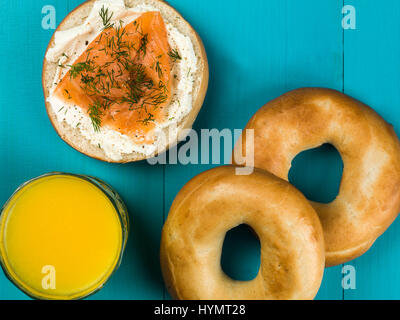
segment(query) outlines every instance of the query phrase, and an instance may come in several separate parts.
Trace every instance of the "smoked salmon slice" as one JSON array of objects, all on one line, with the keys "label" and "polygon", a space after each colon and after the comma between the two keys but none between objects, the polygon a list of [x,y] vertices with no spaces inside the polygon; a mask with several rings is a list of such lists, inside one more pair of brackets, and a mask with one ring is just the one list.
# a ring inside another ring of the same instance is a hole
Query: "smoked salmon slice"
[{"label": "smoked salmon slice", "polygon": [[148,133],[155,127],[155,123],[165,121],[166,117],[165,106],[171,101],[171,78],[172,62],[166,27],[160,12],[145,12],[135,20],[125,25],[120,22],[106,25],[104,29],[79,57],[70,68],[70,69],[57,85],[54,94],[63,100],[75,104],[83,109],[91,118],[94,130],[99,131],[102,126],[108,126],[121,133],[130,136],[136,143],[150,143],[154,140]]}]

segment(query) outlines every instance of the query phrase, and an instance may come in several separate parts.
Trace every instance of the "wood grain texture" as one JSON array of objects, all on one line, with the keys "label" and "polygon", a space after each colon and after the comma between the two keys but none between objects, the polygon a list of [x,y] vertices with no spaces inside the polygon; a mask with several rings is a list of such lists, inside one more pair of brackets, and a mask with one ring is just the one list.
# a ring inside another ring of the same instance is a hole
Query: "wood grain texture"
[{"label": "wood grain texture", "polygon": [[[44,5],[51,4],[57,9],[57,23],[61,23],[62,17],[83,1],[56,1],[36,0],[34,1],[14,1],[5,3],[0,13],[1,17],[13,17],[14,23],[4,24],[0,32],[0,40],[7,44],[7,50],[1,50],[1,69],[6,71],[0,74],[0,114],[1,146],[0,169],[0,201],[4,203],[17,186],[28,179],[50,171],[61,171],[93,175],[111,184],[120,194],[126,203],[130,214],[131,230],[122,266],[103,290],[91,297],[97,299],[163,299],[163,283],[159,266],[159,246],[161,230],[163,222],[163,167],[154,167],[142,162],[132,165],[113,165],[94,160],[77,152],[62,141],[54,131],[46,114],[40,80],[44,53],[53,31],[41,29],[41,10]],[[1,273],[0,278],[0,299],[18,299],[26,297],[13,287]]]},{"label": "wood grain texture", "polygon": [[[304,86],[325,86],[342,90],[342,56],[341,1],[273,1],[255,0],[249,1],[231,0],[227,6],[227,1],[195,1],[175,0],[171,2],[197,29],[205,44],[210,64],[210,84],[206,102],[194,127],[196,131],[204,128],[221,130],[225,128],[243,128],[255,111],[268,101],[291,89]],[[167,165],[166,170],[166,208],[169,208],[174,198],[180,189],[190,178],[212,166],[210,165]],[[341,278],[340,267],[327,269],[318,299],[342,299]],[[246,248],[244,239],[239,236],[229,244],[243,252]],[[242,271],[239,254],[236,260],[232,259],[231,273],[238,274]],[[301,167],[297,174],[304,180],[308,180]],[[252,257],[254,265],[259,264],[259,258],[255,253]],[[323,178],[323,172],[321,168],[314,173]],[[317,199],[321,191],[317,190]]]},{"label": "wood grain texture", "polygon": [[[395,0],[387,0],[380,3],[374,0],[344,0],[357,9],[357,30],[342,30],[341,25],[343,0],[337,0],[200,0],[169,0],[170,4],[177,8],[199,33],[205,43],[210,65],[210,85],[205,104],[194,126],[195,130],[206,129],[243,128],[253,113],[268,101],[291,89],[306,86],[322,86],[341,90],[369,104],[386,119],[394,124],[398,134],[400,126],[400,58],[400,2]],[[110,183],[123,197],[129,209],[132,227],[126,254],[121,267],[104,289],[90,299],[158,299],[169,298],[164,288],[159,267],[159,243],[162,226],[173,199],[186,182],[199,173],[216,165],[165,165],[151,166],[145,162],[126,165],[106,164],[80,154],[62,142],[54,131],[46,115],[40,81],[43,55],[53,31],[41,29],[41,10],[44,5],[53,5],[57,11],[57,23],[83,0],[21,0],[3,2],[0,17],[12,22],[0,25],[0,41],[3,45],[0,55],[0,137],[0,203],[4,203],[19,184],[28,179],[50,171],[62,171],[94,175]],[[351,299],[400,298],[400,277],[397,271],[400,258],[400,225],[398,220],[377,242],[369,252],[350,264],[357,268],[357,289],[343,291],[341,285],[341,266],[327,269],[317,299]],[[335,182],[341,169],[335,152],[323,149],[300,156],[295,165],[291,180],[314,199],[323,199],[335,193]],[[239,232],[228,244],[227,252],[236,252],[225,262],[231,264],[227,269],[238,277],[259,267],[258,243],[248,240],[249,234]],[[4,276],[0,273],[0,299],[27,299]],[[333,164],[327,180],[325,163]],[[244,267],[241,261],[243,250],[248,261]]]},{"label": "wood grain texture", "polygon": [[[344,31],[345,74],[344,79],[345,93],[352,95],[369,105],[379,113],[390,123],[394,125],[396,133],[400,135],[400,48],[400,1],[383,1],[379,3],[372,0],[360,0],[350,1],[346,0],[346,4],[350,4],[355,7],[357,14],[357,29]],[[399,272],[400,254],[400,224],[398,218],[393,225],[375,243],[367,253],[349,264],[354,266],[356,270],[356,290],[344,290],[345,299],[400,299],[400,276]]]}]

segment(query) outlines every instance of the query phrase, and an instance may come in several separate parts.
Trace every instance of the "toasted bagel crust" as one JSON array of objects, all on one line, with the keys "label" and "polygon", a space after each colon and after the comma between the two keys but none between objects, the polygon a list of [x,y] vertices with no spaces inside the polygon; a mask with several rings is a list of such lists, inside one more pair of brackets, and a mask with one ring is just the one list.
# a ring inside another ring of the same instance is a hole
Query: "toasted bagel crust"
[{"label": "toasted bagel crust", "polygon": [[[256,170],[253,174],[246,176],[235,175],[235,166],[224,166],[204,172],[190,181],[179,193],[174,201],[162,232],[161,249],[161,265],[166,285],[173,298],[186,300],[199,299],[221,299],[225,300],[238,299],[309,299],[314,298],[320,286],[324,269],[324,249],[322,229],[317,215],[312,207],[302,194],[287,182],[261,170]],[[226,232],[241,224],[248,224],[259,237],[261,245],[261,265],[259,273],[253,281],[233,281],[222,270],[220,263],[222,248]]]},{"label": "toasted bagel crust", "polygon": [[[318,147],[327,142],[336,147],[343,159],[344,167],[339,194],[333,202],[326,204],[311,202],[320,217],[324,231],[327,266],[337,265],[353,259],[365,253],[379,236],[387,229],[397,216],[400,209],[400,143],[391,125],[387,123],[371,108],[356,100],[335,90],[319,88],[302,88],[287,93],[268,103],[253,116],[245,128],[254,130],[255,167],[266,170],[287,181],[292,161],[296,155],[305,150]],[[242,152],[246,151],[246,137],[243,136]],[[240,148],[239,143],[236,148]]]},{"label": "toasted bagel crust", "polygon": [[[163,0],[125,0],[126,7],[134,7],[138,5],[145,4],[153,6],[159,9],[166,20],[171,23],[182,33],[191,39],[198,61],[199,69],[196,74],[196,81],[193,96],[193,106],[191,111],[177,124],[178,128],[178,133],[191,128],[203,104],[207,90],[209,75],[208,60],[202,40],[197,33],[185,19],[172,7]],[[51,106],[47,101],[57,68],[56,64],[50,62],[45,58],[43,63],[42,82],[44,93],[46,109],[50,120],[57,133],[65,142],[78,151],[91,157],[103,161],[119,163],[126,163],[133,162],[156,156],[157,153],[150,156],[134,152],[130,154],[124,154],[122,160],[116,161],[108,157],[102,149],[90,143],[91,142],[81,135],[79,129],[72,127],[65,122],[59,122]],[[56,31],[66,30],[81,25],[89,14],[96,0],[88,0],[76,8],[61,22]],[[164,133],[168,140],[168,142],[163,149],[157,151],[162,153],[174,145],[177,141],[176,136],[169,136],[167,128]],[[50,48],[54,46],[54,34],[48,46],[46,53]]]}]

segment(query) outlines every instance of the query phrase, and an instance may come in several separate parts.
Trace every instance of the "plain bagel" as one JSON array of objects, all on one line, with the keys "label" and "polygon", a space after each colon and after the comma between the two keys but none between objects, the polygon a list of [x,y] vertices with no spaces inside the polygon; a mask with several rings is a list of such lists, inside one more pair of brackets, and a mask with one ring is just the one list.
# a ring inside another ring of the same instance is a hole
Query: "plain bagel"
[{"label": "plain bagel", "polygon": [[[284,180],[280,179],[265,171],[259,170],[248,176],[236,175],[234,166],[224,166],[204,172],[193,179],[181,190],[174,201],[162,232],[161,249],[161,264],[165,283],[171,295],[177,299],[188,300],[221,299],[225,300],[238,299],[310,299],[314,298],[320,286],[324,270],[324,247],[322,229],[317,215],[310,204],[300,192]],[[241,224],[248,224],[259,237],[261,245],[261,268],[256,278],[246,282],[233,280],[224,273],[220,265],[221,253],[226,232]]]},{"label": "plain bagel", "polygon": [[[392,127],[387,123],[371,108],[356,100],[335,90],[319,88],[302,88],[287,93],[268,103],[253,116],[245,128],[254,130],[254,166],[266,170],[287,181],[292,161],[296,155],[305,150],[315,148],[329,142],[338,150],[343,160],[344,168],[338,196],[333,202],[326,204],[311,202],[319,215],[324,231],[327,266],[337,265],[358,257],[368,250],[377,238],[386,230],[396,217],[400,208],[400,143]],[[246,137],[243,135],[242,152],[246,151]],[[240,143],[235,148],[240,152]]]}]

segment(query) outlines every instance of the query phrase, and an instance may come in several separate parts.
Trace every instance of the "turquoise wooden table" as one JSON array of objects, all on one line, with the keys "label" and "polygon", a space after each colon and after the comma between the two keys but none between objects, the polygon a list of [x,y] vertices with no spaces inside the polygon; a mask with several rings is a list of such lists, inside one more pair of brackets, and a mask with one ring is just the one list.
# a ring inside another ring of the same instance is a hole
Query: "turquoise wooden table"
[{"label": "turquoise wooden table", "polygon": [[[339,0],[170,0],[172,4],[189,20],[203,38],[210,62],[210,86],[204,106],[194,126],[197,131],[203,128],[243,128],[253,113],[266,102],[291,89],[306,86],[322,86],[340,90],[370,105],[395,126],[400,135],[400,1],[396,0]],[[131,233],[122,266],[103,290],[90,299],[165,299],[169,297],[163,286],[158,257],[161,229],[172,201],[182,186],[191,178],[213,165],[150,165],[146,162],[125,165],[107,164],[87,157],[70,148],[57,136],[46,115],[41,86],[41,70],[44,53],[53,31],[42,28],[42,7],[52,5],[56,10],[57,23],[83,0],[15,0],[3,1],[0,12],[1,23],[0,29],[0,203],[4,203],[19,184],[31,178],[50,171],[61,171],[93,175],[107,181],[117,189],[127,204],[132,224]],[[364,256],[348,263],[356,269],[356,289],[342,289],[342,266],[327,269],[317,299],[400,299],[400,223],[398,219]],[[337,193],[341,175],[342,163],[335,149],[326,146],[303,153],[296,158],[289,179],[311,199],[322,201],[332,200]],[[255,276],[259,266],[259,245],[246,228],[240,228],[229,233],[225,242],[222,261],[223,269],[234,278],[244,280]],[[0,279],[0,299],[28,299],[19,291],[1,274]],[[356,29],[342,29],[342,7],[352,5],[356,11]]]}]

